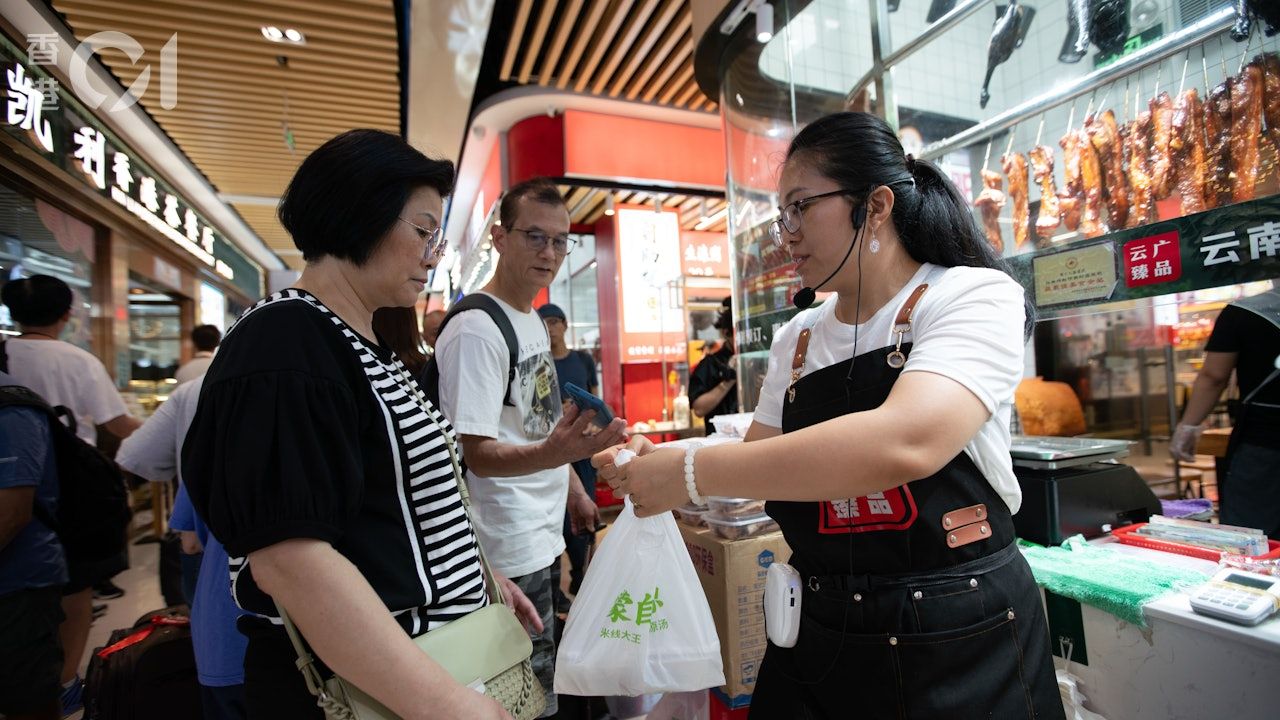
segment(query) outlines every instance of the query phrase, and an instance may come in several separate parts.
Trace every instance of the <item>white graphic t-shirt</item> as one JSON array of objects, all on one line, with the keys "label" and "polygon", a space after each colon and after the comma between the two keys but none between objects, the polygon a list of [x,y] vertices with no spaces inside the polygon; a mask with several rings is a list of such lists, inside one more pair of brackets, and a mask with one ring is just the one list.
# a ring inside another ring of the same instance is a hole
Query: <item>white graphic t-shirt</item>
[{"label": "white graphic t-shirt", "polygon": [[[518,347],[516,374],[511,384],[510,405],[505,403],[508,380],[509,352],[501,331],[484,310],[467,311],[451,319],[437,341],[436,356],[440,371],[439,391],[442,409],[459,434],[494,438],[505,444],[526,445],[540,442],[548,436],[562,415],[558,382],[545,325],[536,312],[523,313],[494,296],[515,329]],[[509,577],[526,575],[550,566],[565,549],[562,532],[569,478],[568,465],[523,476],[491,478],[467,471],[476,530],[486,555],[496,571]]]}]

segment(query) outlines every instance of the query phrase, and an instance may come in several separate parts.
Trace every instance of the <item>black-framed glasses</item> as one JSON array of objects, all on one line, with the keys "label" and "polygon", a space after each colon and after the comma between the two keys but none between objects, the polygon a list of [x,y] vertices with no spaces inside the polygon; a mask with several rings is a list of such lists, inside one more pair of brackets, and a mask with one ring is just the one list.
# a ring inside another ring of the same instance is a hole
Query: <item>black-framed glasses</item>
[{"label": "black-framed glasses", "polygon": [[512,227],[511,231],[522,233],[525,237],[527,247],[534,252],[541,252],[550,243],[555,253],[561,256],[566,255],[576,247],[578,240],[567,234],[557,235],[550,235],[538,229],[524,229]]},{"label": "black-framed glasses", "polygon": [[429,229],[419,225],[400,216],[400,220],[413,227],[417,232],[420,238],[426,242],[426,247],[424,251],[424,258],[441,255],[445,248],[445,241],[442,228],[437,226],[435,229]]},{"label": "black-framed glasses", "polygon": [[803,213],[808,206],[822,199],[839,195],[848,195],[847,190],[840,189],[799,199],[779,208],[779,218],[771,223],[769,227],[770,236],[775,246],[781,248],[785,246],[783,230],[794,235],[800,230]]}]

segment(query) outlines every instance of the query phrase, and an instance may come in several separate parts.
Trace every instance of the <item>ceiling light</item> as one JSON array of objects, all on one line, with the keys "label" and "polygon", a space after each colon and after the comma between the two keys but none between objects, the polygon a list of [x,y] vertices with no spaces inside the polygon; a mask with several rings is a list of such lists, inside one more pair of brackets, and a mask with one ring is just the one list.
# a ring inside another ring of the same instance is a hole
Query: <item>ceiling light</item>
[{"label": "ceiling light", "polygon": [[615,203],[614,196],[611,192],[606,198],[606,201],[604,213],[607,216],[613,216],[615,213]]},{"label": "ceiling light", "polygon": [[763,2],[755,9],[756,19],[756,39],[761,43],[767,43],[772,39],[774,23],[773,8],[769,2]]},{"label": "ceiling light", "polygon": [[306,41],[305,37],[302,32],[294,28],[288,27],[283,29],[277,26],[270,25],[261,27],[261,32],[264,38],[272,42],[286,44],[304,45]]}]

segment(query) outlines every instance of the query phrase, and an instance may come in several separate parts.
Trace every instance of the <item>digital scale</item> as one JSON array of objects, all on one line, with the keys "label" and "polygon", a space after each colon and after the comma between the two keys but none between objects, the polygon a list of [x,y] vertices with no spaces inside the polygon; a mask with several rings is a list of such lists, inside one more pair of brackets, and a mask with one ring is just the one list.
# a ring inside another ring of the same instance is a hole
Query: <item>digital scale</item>
[{"label": "digital scale", "polygon": [[1018,537],[1044,545],[1057,545],[1070,536],[1080,534],[1089,539],[1103,535],[1112,528],[1147,521],[1151,515],[1161,513],[1161,507],[1155,495],[1133,468],[1117,461],[1128,456],[1132,443],[1128,441],[1093,438],[1030,436],[1013,436],[1010,452],[1023,497],[1022,506],[1013,519]]},{"label": "digital scale", "polygon": [[1242,625],[1257,625],[1275,613],[1280,606],[1280,577],[1254,573],[1230,568],[1221,570],[1208,582],[1196,588],[1189,601],[1193,610],[1202,614]]},{"label": "digital scale", "polygon": [[1122,458],[1129,456],[1130,441],[1087,438],[1040,436],[1020,436],[1013,436],[1010,452],[1015,466],[1044,470],[1055,470]]}]

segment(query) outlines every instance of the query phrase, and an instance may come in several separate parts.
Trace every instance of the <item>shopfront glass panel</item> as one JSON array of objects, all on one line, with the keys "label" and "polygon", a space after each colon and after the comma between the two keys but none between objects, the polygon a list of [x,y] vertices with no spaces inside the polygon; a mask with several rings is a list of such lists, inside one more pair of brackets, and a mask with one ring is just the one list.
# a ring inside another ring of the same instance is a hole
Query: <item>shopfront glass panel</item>
[{"label": "shopfront glass panel", "polygon": [[[71,319],[59,338],[93,352],[90,322],[93,299],[93,271],[96,254],[96,232],[92,226],[46,203],[0,184],[0,286],[12,280],[38,275],[49,275],[60,278],[70,286],[73,292]],[[7,308],[0,304],[0,332],[17,335],[18,329]]]},{"label": "shopfront glass panel", "polygon": [[131,275],[129,285],[129,350],[130,366],[129,391],[148,414],[169,395],[176,383],[174,376],[181,360],[181,346],[183,338],[180,303],[173,296],[152,286],[141,277]]},{"label": "shopfront glass panel", "polygon": [[[1028,353],[1027,374],[1070,385],[1083,408],[1084,433],[1141,440],[1143,450],[1167,435],[1203,359],[1203,347],[1218,311],[1228,301],[1266,290],[1280,273],[1280,161],[1276,149],[1280,136],[1253,106],[1226,107],[1224,130],[1209,128],[1211,95],[1240,87],[1234,98],[1258,98],[1270,67],[1263,54],[1280,54],[1280,36],[1267,38],[1259,26],[1244,43],[1232,40],[1229,0],[1132,0],[1123,37],[1096,38],[1079,53],[1068,50],[1068,2],[1018,4],[1030,14],[999,36],[1013,48],[992,70],[985,107],[981,99],[996,19],[1010,4],[986,3],[927,43],[857,96],[854,87],[873,70],[873,34],[878,33],[885,56],[929,33],[931,9],[966,2],[903,2],[878,20],[870,2],[839,0],[772,2],[778,31],[763,45],[741,31],[728,45],[720,65],[720,100],[726,128],[733,265],[741,386],[748,389],[763,376],[773,333],[797,312],[789,301],[798,287],[787,252],[773,248],[765,230],[777,214],[776,177],[788,143],[798,129],[822,115],[845,109],[870,109],[895,122],[905,150],[937,163],[973,203],[974,217],[1034,300],[1040,317]],[[1068,133],[1078,133],[1096,157],[1096,177],[1074,179],[1064,153]],[[1095,214],[1093,227],[1067,216],[1069,200]],[[1213,170],[1223,145],[1249,160]],[[987,182],[998,181],[1002,203],[982,203],[985,170]],[[1142,199],[1141,212],[1124,212],[1113,197],[1121,194]],[[1153,132],[1158,118],[1167,118],[1168,145],[1161,145]],[[1163,189],[1150,188],[1157,160],[1166,168]],[[1056,216],[1051,201],[1041,214],[1042,199],[1050,192],[1059,199]],[[1030,156],[1039,145],[1052,165]],[[747,391],[743,408],[754,408],[756,398]],[[1015,183],[1019,159],[1027,166]],[[876,98],[877,81],[888,91]],[[1114,137],[1103,131],[1114,120]]]}]

